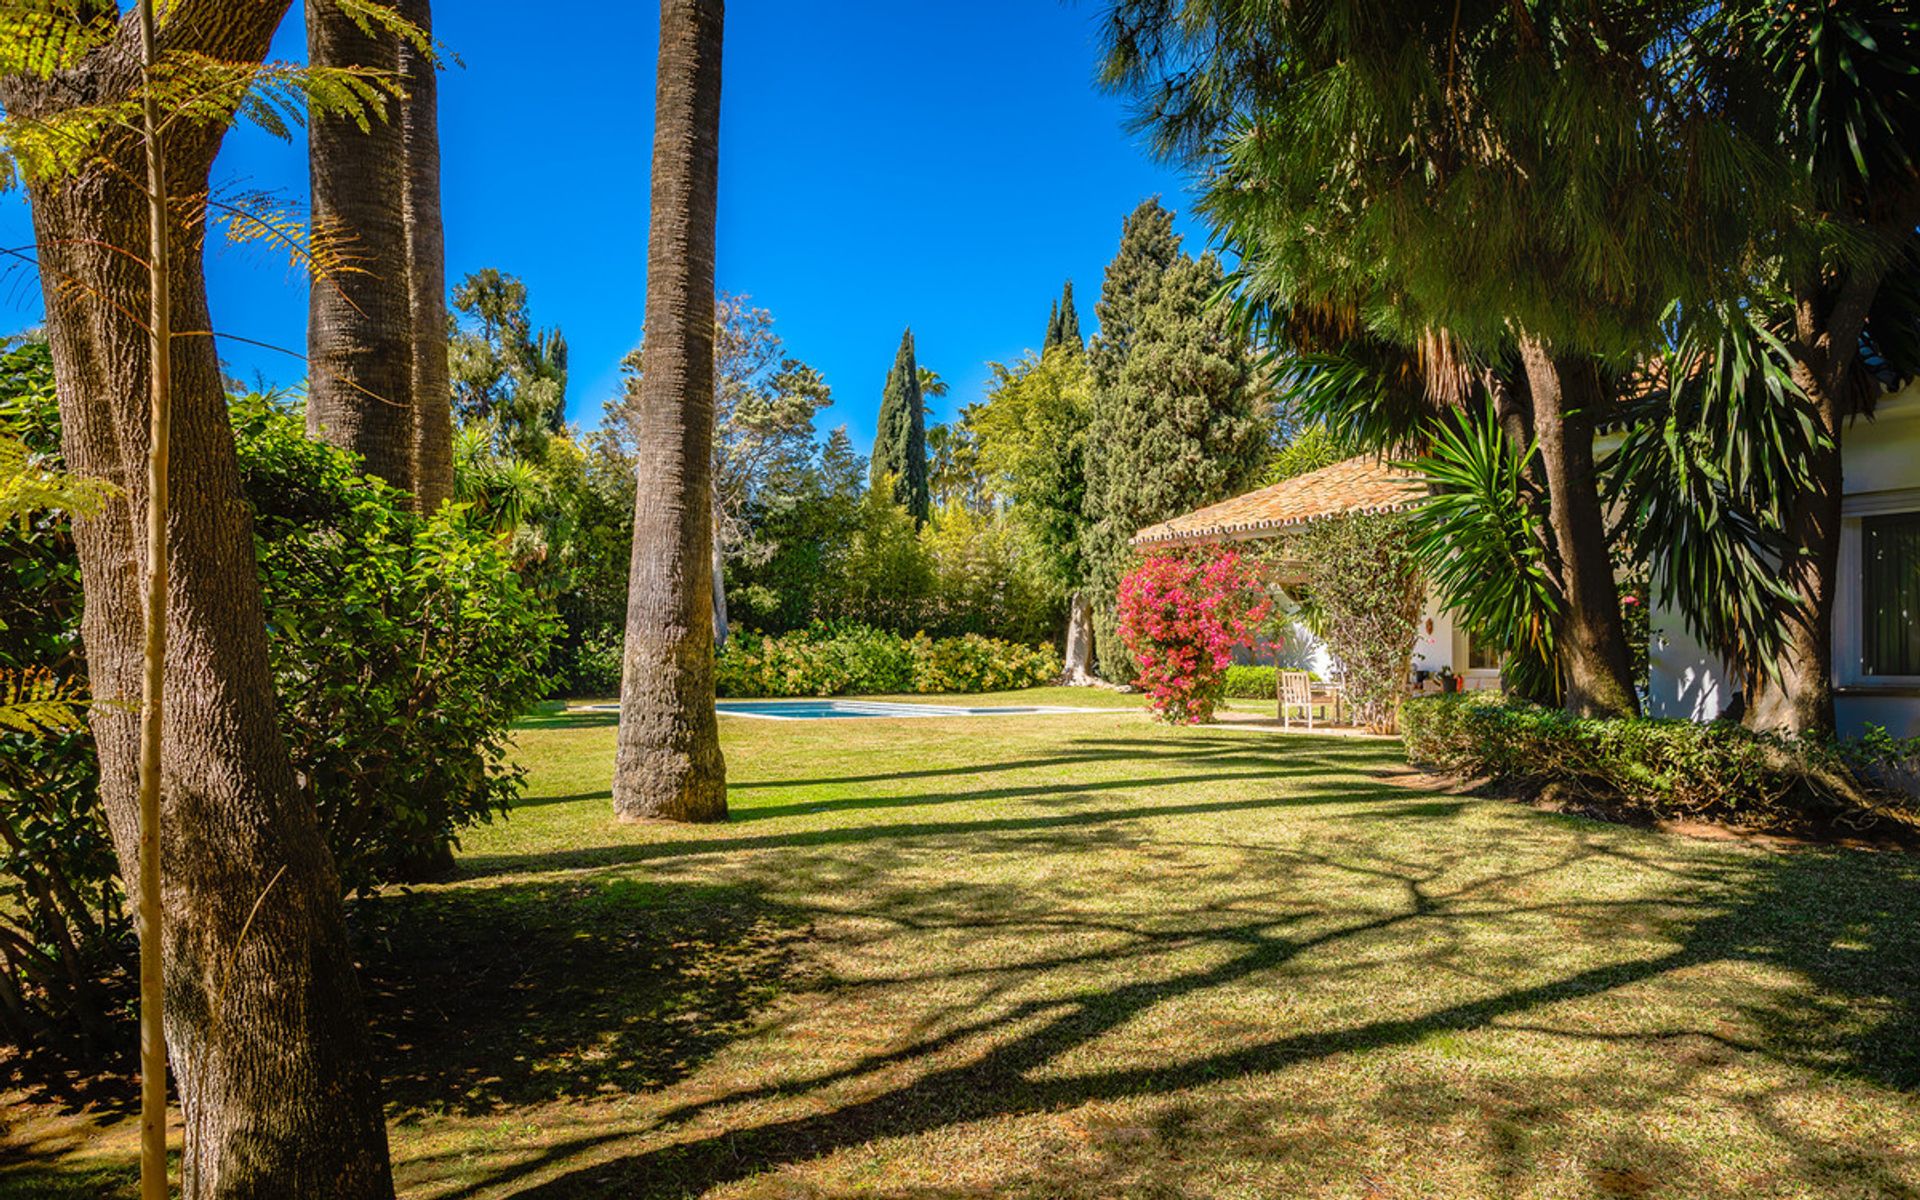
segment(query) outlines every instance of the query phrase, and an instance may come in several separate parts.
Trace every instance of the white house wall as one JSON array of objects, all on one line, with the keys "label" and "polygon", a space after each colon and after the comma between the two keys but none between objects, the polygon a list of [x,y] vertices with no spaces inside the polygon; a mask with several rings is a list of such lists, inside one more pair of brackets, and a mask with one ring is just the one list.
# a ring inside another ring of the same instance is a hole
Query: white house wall
[{"label": "white house wall", "polygon": [[[1854,420],[1843,432],[1844,480],[1841,571],[1835,605],[1836,722],[1842,736],[1858,736],[1872,723],[1900,736],[1920,736],[1920,687],[1876,683],[1859,678],[1858,545],[1861,514],[1920,510],[1920,382],[1878,402],[1874,418]],[[1709,720],[1723,712],[1734,696],[1723,663],[1694,641],[1667,597],[1657,595],[1652,615],[1649,708],[1653,715]]]}]

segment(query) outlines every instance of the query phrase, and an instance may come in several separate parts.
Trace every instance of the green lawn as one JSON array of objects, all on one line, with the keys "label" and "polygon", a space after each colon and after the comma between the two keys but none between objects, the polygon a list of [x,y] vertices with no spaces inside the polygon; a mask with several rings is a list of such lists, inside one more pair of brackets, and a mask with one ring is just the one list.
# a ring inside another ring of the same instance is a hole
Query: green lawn
[{"label": "green lawn", "polygon": [[[510,820],[468,837],[459,881],[361,905],[356,918],[390,1079],[396,1172],[407,1197],[1239,1197],[1920,1197],[1920,858],[1852,851],[1776,853],[1728,841],[1689,840],[1408,786],[1393,742],[1155,726],[1126,710],[1073,716],[785,723],[723,718],[734,820],[715,827],[617,826],[610,817],[613,714],[537,717],[520,737],[532,791]],[[112,1195],[133,1131],[48,1117],[18,1124],[11,1196]],[[1085,704],[1081,692],[1020,698]]]}]

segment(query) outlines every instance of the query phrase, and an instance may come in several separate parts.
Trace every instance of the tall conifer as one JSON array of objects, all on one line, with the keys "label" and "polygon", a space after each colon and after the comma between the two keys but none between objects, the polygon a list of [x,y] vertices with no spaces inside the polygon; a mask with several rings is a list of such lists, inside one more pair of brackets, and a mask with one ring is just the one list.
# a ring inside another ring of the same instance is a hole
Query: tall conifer
[{"label": "tall conifer", "polygon": [[1084,349],[1073,293],[1073,285],[1070,279],[1065,282],[1062,297],[1059,303],[1058,331],[1054,340],[1055,344],[1065,344],[1076,350]]},{"label": "tall conifer", "polygon": [[1107,272],[1109,290],[1100,301],[1102,332],[1095,345],[1096,388],[1086,451],[1087,522],[1085,557],[1094,604],[1095,647],[1102,676],[1115,681],[1130,682],[1135,669],[1116,634],[1116,588],[1135,557],[1129,541],[1140,528],[1232,495],[1253,483],[1265,459],[1270,420],[1250,348],[1222,307],[1208,303],[1223,281],[1220,266],[1211,254],[1197,261],[1180,254],[1167,212],[1156,204],[1129,217],[1120,252]]},{"label": "tall conifer", "polygon": [[890,480],[895,500],[908,509],[917,523],[923,523],[930,515],[930,492],[926,451],[925,412],[911,328],[905,331],[885,385],[871,463],[871,482],[876,488]]}]

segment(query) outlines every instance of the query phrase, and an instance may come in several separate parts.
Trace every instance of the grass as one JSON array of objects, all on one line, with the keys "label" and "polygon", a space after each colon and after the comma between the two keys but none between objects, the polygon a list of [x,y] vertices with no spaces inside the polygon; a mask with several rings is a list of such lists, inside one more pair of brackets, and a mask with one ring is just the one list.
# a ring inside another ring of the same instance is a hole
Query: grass
[{"label": "grass", "polygon": [[[616,826],[609,815],[612,714],[543,713],[520,736],[531,792],[510,820],[468,836],[456,882],[359,904],[355,916],[391,1098],[394,1165],[403,1195],[423,1198],[772,1197],[1920,1197],[1920,859],[1855,851],[1774,851],[1606,825],[1407,786],[1392,742],[1160,727],[1124,711],[1069,716],[783,723],[723,718],[734,820],[714,827]],[[0,1197],[130,1195],[131,1123],[43,1113],[16,1120]],[[1020,694],[1021,702],[1086,703],[1088,694]]]}]

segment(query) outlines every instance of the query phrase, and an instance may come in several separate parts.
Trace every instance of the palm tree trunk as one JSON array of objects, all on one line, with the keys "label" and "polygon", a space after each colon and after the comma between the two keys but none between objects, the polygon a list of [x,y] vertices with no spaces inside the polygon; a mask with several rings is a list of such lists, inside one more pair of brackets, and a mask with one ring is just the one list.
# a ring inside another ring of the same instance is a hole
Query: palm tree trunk
[{"label": "palm tree trunk", "polygon": [[1595,416],[1604,396],[1594,362],[1580,357],[1554,357],[1538,342],[1525,338],[1521,344],[1543,473],[1547,481],[1550,523],[1553,530],[1564,602],[1556,637],[1565,682],[1564,703],[1568,712],[1582,716],[1633,716],[1639,710],[1601,505],[1593,453]]},{"label": "palm tree trunk", "polygon": [[726,816],[724,763],[718,742],[713,682],[711,452],[713,433],[714,335],[713,307],[723,0],[662,0],[642,380],[635,417],[639,454],[619,734],[613,789],[614,810],[621,819],[720,820]]},{"label": "palm tree trunk", "polygon": [[725,555],[719,531],[721,527],[717,493],[713,493],[712,516],[714,534],[711,538],[711,582],[714,649],[716,654],[723,648],[729,635],[730,623],[724,577]]},{"label": "palm tree trunk", "polygon": [[[414,490],[414,321],[409,273],[407,210],[408,180],[403,121],[390,111],[386,120],[373,120],[365,132],[349,118],[314,116],[309,132],[312,221],[316,239],[335,244],[348,269],[322,272],[311,286],[308,329],[309,385],[307,424],[309,433],[363,456],[366,472],[406,491]],[[399,69],[397,38],[367,35],[334,0],[305,0],[309,55],[315,66],[356,67],[396,74]]]},{"label": "palm tree trunk", "polygon": [[[383,1200],[392,1196],[385,1130],[335,873],[312,808],[301,801],[277,726],[253,549],[205,294],[201,214],[176,205],[171,215],[171,500],[165,532],[167,565],[166,738],[161,757],[161,868],[166,1032],[185,1126],[181,1187],[188,1198],[314,1196]],[[85,599],[83,621],[102,802],[124,879],[139,875],[140,703],[144,669],[148,413],[152,376],[149,334],[127,315],[145,312],[152,294],[143,252],[151,232],[140,144],[127,137],[111,147],[116,167],[29,185],[66,457],[75,473],[105,479],[120,490],[101,515],[74,523]],[[287,1],[179,0],[161,10],[160,52],[191,51],[224,61],[260,62]],[[17,76],[0,81],[0,102],[15,115],[50,117],[75,96],[102,101],[137,80],[137,33],[129,18],[117,39],[49,82]],[[182,125],[167,134],[165,171],[177,196],[203,195],[220,135],[218,127]]]},{"label": "palm tree trunk", "polygon": [[[407,182],[405,213],[408,251],[408,277],[412,322],[413,474],[416,503],[422,513],[432,513],[453,494],[451,393],[446,298],[444,232],[441,209],[441,175],[437,120],[437,67],[431,56],[404,42],[399,46],[399,63],[407,96],[401,111]],[[395,9],[430,37],[432,30],[431,0],[400,0]]]}]

